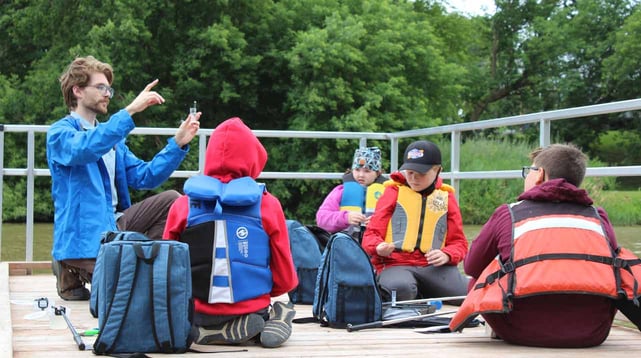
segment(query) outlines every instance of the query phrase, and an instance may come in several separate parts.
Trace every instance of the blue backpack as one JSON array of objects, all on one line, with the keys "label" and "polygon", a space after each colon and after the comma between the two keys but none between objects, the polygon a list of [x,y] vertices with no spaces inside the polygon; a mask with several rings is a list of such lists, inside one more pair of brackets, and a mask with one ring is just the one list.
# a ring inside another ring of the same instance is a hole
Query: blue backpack
[{"label": "blue backpack", "polygon": [[187,351],[193,338],[190,336],[193,307],[189,252],[187,244],[176,241],[155,241],[138,232],[109,232],[104,234],[92,279],[90,310],[93,316],[97,316],[100,332],[93,346],[93,352],[98,355],[121,353],[181,353]]},{"label": "blue backpack", "polygon": [[293,261],[296,269],[299,283],[297,287],[288,293],[291,302],[303,304],[312,304],[314,299],[315,287],[322,255],[321,246],[315,234],[311,232],[309,228],[295,220],[287,220],[287,225]]},{"label": "blue backpack", "polygon": [[373,322],[382,320],[382,301],[376,278],[375,271],[368,256],[357,241],[347,234],[341,233],[334,233],[329,241],[323,253],[321,265],[318,273],[312,310],[314,316],[322,325],[337,328],[346,328],[348,323],[353,325]]}]

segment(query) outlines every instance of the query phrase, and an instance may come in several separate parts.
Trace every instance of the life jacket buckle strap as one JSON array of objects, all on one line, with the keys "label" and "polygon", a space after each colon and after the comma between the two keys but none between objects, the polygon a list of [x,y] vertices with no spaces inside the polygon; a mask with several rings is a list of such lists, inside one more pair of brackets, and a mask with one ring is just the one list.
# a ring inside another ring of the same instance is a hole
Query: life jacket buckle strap
[{"label": "life jacket buckle strap", "polygon": [[478,282],[474,289],[479,289],[492,284],[499,279],[504,275],[502,271],[496,271],[486,277],[485,282],[479,283]]},{"label": "life jacket buckle strap", "polygon": [[502,264],[501,265],[501,271],[505,273],[509,273],[514,272],[515,268],[515,266],[513,262],[512,261],[508,261]]},{"label": "life jacket buckle strap", "polygon": [[628,263],[627,260],[617,257],[615,258],[614,258],[612,263],[614,267],[619,268],[621,268],[628,267]]}]

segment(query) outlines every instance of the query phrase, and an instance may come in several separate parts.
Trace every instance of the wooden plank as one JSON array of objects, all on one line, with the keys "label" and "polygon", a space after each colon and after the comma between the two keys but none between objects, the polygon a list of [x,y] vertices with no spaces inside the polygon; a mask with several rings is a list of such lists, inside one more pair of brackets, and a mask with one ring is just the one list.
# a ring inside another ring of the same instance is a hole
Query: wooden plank
[{"label": "wooden plank", "polygon": [[35,273],[39,273],[45,271],[51,272],[51,261],[36,261],[34,262],[8,262],[9,268],[9,275],[14,276],[18,276],[31,275]]},{"label": "wooden plank", "polygon": [[[466,329],[461,333],[419,333],[410,328],[381,328],[350,332],[344,329],[333,329],[314,323],[294,324],[292,336],[283,346],[275,349],[267,349],[257,345],[249,344],[241,346],[215,346],[203,347],[217,352],[216,357],[324,357],[371,357],[390,356],[406,358],[435,356],[464,357],[529,356],[557,358],[578,356],[585,354],[591,357],[612,356],[616,354],[637,355],[641,353],[641,334],[638,330],[614,325],[606,342],[597,347],[581,349],[551,349],[515,346],[488,337],[483,326]],[[57,298],[54,275],[8,276],[8,268],[5,262],[3,273],[0,269],[0,288],[4,288],[0,294],[0,303],[12,300],[10,318],[2,317],[2,327],[13,327],[2,334],[3,347],[13,347],[13,357],[25,358],[59,356],[70,357],[90,357],[94,355],[89,351],[79,351],[66,324],[59,329],[51,328],[49,321],[36,321],[25,318],[35,310],[31,303],[34,298],[45,297],[69,309],[69,318],[78,331],[96,327],[98,321],[90,315],[87,301],[77,302],[61,301]],[[296,318],[311,316],[311,305],[296,305]],[[198,353],[185,353],[182,357],[203,357]],[[96,337],[83,337],[85,343],[93,343]],[[2,356],[11,356],[11,350],[4,349]],[[153,357],[167,357],[160,354],[148,354]],[[287,300],[287,296],[283,295],[277,300]],[[239,353],[238,349],[247,350]]]},{"label": "wooden plank", "polygon": [[5,357],[9,357],[13,356],[13,351],[12,342],[13,336],[11,314],[10,295],[8,278],[9,272],[9,266],[7,262],[0,262],[0,312],[3,312],[0,315],[0,356]]}]

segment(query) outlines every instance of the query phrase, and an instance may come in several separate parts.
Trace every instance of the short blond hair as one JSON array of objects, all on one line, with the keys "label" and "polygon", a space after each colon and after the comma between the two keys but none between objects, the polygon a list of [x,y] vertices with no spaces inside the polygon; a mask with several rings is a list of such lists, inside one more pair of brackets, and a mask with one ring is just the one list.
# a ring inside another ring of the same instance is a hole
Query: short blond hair
[{"label": "short blond hair", "polygon": [[88,56],[86,57],[76,57],[67,68],[60,77],[59,79],[65,103],[70,110],[77,108],[77,99],[73,93],[73,87],[76,86],[83,87],[88,85],[90,80],[90,75],[93,73],[101,73],[105,75],[110,86],[113,80],[113,70],[111,66],[98,60],[92,56]]}]

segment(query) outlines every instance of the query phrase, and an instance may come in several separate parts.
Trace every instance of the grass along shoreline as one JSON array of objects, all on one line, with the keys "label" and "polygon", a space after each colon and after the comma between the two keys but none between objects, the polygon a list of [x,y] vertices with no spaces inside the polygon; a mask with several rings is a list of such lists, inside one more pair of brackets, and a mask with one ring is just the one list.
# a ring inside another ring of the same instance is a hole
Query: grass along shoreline
[{"label": "grass along shoreline", "polygon": [[[15,223],[3,223],[2,228],[2,248],[0,261],[25,261],[26,233],[26,225]],[[53,224],[49,223],[35,223],[34,228],[33,261],[49,261],[51,257],[52,234]],[[635,253],[636,255],[641,257],[641,225],[615,225],[615,231],[619,245],[627,248]],[[464,225],[464,230],[468,239],[470,242],[475,238],[482,227],[481,225]]]}]

